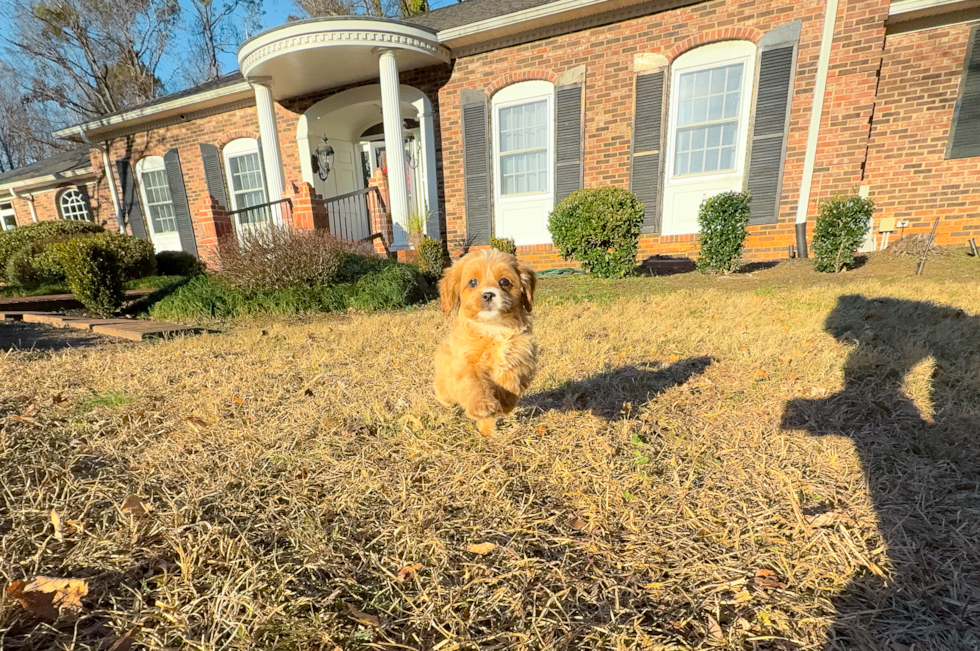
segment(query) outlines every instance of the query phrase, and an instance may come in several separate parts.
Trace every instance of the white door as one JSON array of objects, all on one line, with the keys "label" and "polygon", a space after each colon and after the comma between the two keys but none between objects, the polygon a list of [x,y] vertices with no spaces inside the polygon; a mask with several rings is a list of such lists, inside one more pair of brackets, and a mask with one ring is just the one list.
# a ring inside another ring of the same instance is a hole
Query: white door
[{"label": "white door", "polygon": [[497,237],[512,238],[517,245],[547,244],[552,242],[546,221],[554,205],[553,175],[554,161],[553,140],[553,85],[544,81],[529,81],[506,87],[493,97],[494,232]]},{"label": "white door", "polygon": [[745,160],[755,53],[755,44],[743,41],[730,41],[700,47],[679,57],[673,64],[670,91],[671,97],[667,153],[667,177],[664,193],[662,235],[695,234],[699,229],[697,218],[700,205],[705,198],[730,190],[739,191],[743,188]]},{"label": "white door", "polygon": [[142,196],[150,237],[156,252],[182,250],[171,193],[163,157],[152,156],[141,159],[138,164],[138,171],[140,182],[140,191]]}]

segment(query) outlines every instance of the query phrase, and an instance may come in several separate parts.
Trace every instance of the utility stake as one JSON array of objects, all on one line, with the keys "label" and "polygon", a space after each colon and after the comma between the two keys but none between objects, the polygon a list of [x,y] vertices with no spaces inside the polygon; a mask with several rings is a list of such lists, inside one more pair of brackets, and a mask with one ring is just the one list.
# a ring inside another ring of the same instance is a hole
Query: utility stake
[{"label": "utility stake", "polygon": [[925,250],[919,261],[916,272],[916,276],[921,275],[928,255],[931,250],[940,218],[940,216],[937,216]]},{"label": "utility stake", "polygon": [[980,251],[979,251],[974,237],[968,240],[971,250],[973,257],[980,257]]}]

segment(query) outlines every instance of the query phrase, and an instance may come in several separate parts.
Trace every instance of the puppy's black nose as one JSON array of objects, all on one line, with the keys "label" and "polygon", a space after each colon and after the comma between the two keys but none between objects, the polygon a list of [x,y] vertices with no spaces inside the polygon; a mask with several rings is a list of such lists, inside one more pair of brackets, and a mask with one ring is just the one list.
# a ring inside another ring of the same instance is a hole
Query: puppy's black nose
[{"label": "puppy's black nose", "polygon": [[488,303],[492,302],[496,295],[492,292],[484,292],[482,295],[483,300],[487,303]]}]

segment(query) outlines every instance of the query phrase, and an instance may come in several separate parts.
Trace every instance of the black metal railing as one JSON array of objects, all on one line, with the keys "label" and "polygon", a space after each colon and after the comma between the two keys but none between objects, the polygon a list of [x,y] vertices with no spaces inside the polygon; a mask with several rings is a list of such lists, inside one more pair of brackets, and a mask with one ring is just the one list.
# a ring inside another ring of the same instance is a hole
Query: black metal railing
[{"label": "black metal railing", "polygon": [[247,227],[263,224],[268,224],[272,223],[271,216],[273,206],[283,204],[287,204],[282,207],[283,216],[283,221],[287,222],[292,210],[292,202],[290,198],[286,198],[278,200],[234,210],[228,213],[236,227],[242,226]]},{"label": "black metal railing", "polygon": [[383,214],[387,211],[378,187],[372,186],[364,189],[325,199],[324,203],[328,214],[330,233],[337,237],[352,241],[362,240],[371,236],[371,216],[372,212]]}]

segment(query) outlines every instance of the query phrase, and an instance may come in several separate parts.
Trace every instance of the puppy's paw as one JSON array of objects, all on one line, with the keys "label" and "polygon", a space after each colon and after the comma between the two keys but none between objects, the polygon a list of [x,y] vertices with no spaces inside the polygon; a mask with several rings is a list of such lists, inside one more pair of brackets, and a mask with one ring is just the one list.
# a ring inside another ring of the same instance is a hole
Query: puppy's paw
[{"label": "puppy's paw", "polygon": [[501,405],[496,399],[485,397],[476,401],[469,406],[466,411],[466,415],[473,420],[482,420],[490,418],[498,414],[501,409]]},{"label": "puppy's paw", "polygon": [[484,419],[476,421],[477,430],[484,436],[494,436],[496,425],[496,419]]}]

